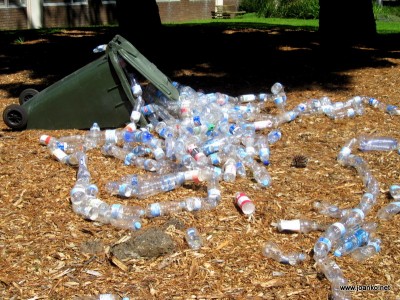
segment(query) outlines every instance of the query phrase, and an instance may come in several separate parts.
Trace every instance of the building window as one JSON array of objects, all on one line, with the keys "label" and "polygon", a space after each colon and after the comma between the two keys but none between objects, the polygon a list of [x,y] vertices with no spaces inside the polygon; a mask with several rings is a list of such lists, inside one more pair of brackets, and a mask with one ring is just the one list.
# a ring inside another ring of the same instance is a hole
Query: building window
[{"label": "building window", "polygon": [[17,7],[26,6],[26,0],[0,0],[0,6],[5,7]]},{"label": "building window", "polygon": [[44,5],[53,6],[74,5],[72,4],[87,4],[88,1],[86,0],[45,0],[43,1]]}]

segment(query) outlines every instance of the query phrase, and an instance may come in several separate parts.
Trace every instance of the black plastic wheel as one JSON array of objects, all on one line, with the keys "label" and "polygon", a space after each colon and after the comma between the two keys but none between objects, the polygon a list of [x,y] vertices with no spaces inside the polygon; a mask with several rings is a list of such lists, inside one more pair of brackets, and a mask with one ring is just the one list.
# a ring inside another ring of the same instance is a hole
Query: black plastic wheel
[{"label": "black plastic wheel", "polygon": [[21,105],[28,101],[37,94],[40,92],[35,89],[31,88],[30,88],[23,90],[19,96],[19,104]]},{"label": "black plastic wheel", "polygon": [[3,114],[3,120],[6,125],[11,128],[17,130],[22,130],[26,127],[28,119],[28,115],[26,109],[23,107],[19,105],[15,104],[11,104],[4,109]]}]

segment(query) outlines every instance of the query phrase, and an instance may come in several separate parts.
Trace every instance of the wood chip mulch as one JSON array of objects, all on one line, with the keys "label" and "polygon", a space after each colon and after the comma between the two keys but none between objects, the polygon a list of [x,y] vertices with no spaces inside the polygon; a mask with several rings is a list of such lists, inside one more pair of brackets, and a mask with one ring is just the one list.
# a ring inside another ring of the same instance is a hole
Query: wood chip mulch
[{"label": "wood chip mulch", "polygon": [[[324,200],[343,208],[350,208],[358,205],[365,188],[355,169],[341,166],[335,158],[346,141],[362,134],[393,137],[400,140],[400,116],[392,116],[367,106],[364,114],[351,119],[333,120],[323,115],[304,116],[281,126],[282,139],[271,147],[271,159],[268,168],[273,180],[270,188],[260,189],[252,178],[238,179],[233,183],[221,183],[222,202],[214,211],[182,212],[170,217],[162,217],[144,221],[143,228],[162,228],[173,217],[186,227],[197,227],[203,239],[204,247],[198,251],[191,251],[185,242],[182,229],[168,226],[166,231],[176,243],[176,251],[156,258],[139,258],[119,259],[110,254],[111,247],[139,234],[84,220],[72,211],[68,193],[76,180],[76,170],[56,161],[38,139],[43,133],[58,137],[75,134],[85,134],[83,130],[39,130],[12,131],[0,120],[0,299],[70,299],[103,293],[113,293],[133,299],[328,299],[331,287],[329,281],[316,270],[311,254],[314,244],[322,233],[296,234],[280,233],[270,224],[282,219],[309,219],[330,223],[336,221],[313,211],[313,201]],[[379,47],[356,47],[344,63],[330,64],[331,56],[322,60],[318,52],[317,33],[278,29],[249,31],[234,29],[226,33],[193,28],[194,33],[186,36],[188,42],[162,44],[170,59],[159,59],[157,67],[173,79],[198,89],[222,92],[235,96],[247,93],[269,92],[273,83],[280,81],[286,88],[289,109],[309,99],[327,96],[334,101],[345,101],[357,95],[374,97],[385,103],[400,106],[400,44],[388,36],[383,36]],[[115,32],[73,29],[70,36],[65,29],[62,34],[20,33],[0,33],[3,42],[0,46],[0,110],[13,103],[18,103],[18,95],[25,88],[32,87],[41,90],[96,58],[90,51],[99,44],[108,42]],[[380,193],[377,204],[367,216],[365,220],[378,222],[377,236],[382,239],[381,253],[359,264],[348,256],[336,260],[351,285],[389,285],[390,291],[350,293],[354,299],[400,299],[400,239],[398,233],[400,214],[385,223],[376,218],[377,211],[393,200],[388,193],[390,185],[400,183],[400,155],[396,152],[363,152],[353,150],[367,162],[372,174],[379,183]],[[173,191],[141,200],[116,198],[106,193],[106,182],[140,171],[115,159],[103,156],[98,148],[88,152],[88,166],[94,182],[100,189],[99,197],[108,203],[144,205],[158,201],[170,201],[192,196],[206,196],[206,186],[199,184],[190,184]],[[286,252],[305,252],[310,259],[295,266],[284,265],[262,256],[261,246],[268,240],[274,241]],[[232,203],[236,191],[244,191],[256,204],[256,212],[250,219],[241,214]],[[295,155],[303,155],[308,160],[299,167],[291,167]],[[267,106],[266,113],[276,113],[272,104]],[[15,42],[20,35],[24,35],[24,42]],[[187,34],[186,30],[177,30],[176,35]]]}]

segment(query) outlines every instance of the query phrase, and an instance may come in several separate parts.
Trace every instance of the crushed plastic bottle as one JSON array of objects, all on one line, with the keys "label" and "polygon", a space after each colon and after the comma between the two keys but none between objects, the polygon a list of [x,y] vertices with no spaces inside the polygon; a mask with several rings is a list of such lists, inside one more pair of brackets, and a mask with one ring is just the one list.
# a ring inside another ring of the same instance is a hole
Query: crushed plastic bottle
[{"label": "crushed plastic bottle", "polygon": [[272,241],[267,241],[269,242],[264,243],[262,247],[262,252],[264,256],[272,259],[278,262],[285,264],[295,265],[301,262],[306,260],[307,258],[306,254],[302,253],[284,253],[281,251],[276,243]]}]

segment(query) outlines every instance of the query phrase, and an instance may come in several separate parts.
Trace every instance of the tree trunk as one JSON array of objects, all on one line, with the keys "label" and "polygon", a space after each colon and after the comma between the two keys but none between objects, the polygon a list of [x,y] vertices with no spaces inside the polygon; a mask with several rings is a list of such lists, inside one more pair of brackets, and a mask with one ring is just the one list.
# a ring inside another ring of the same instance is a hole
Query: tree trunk
[{"label": "tree trunk", "polygon": [[368,43],[373,42],[376,36],[376,27],[373,9],[372,0],[338,0],[334,1],[330,0],[319,0],[320,7],[319,30],[321,41],[321,45],[325,47],[344,48],[360,43]]},{"label": "tree trunk", "polygon": [[117,0],[116,3],[117,15],[119,26],[119,30],[121,35],[128,40],[143,54],[151,57],[155,50],[156,44],[161,35],[162,26],[158,6],[155,0]]}]

